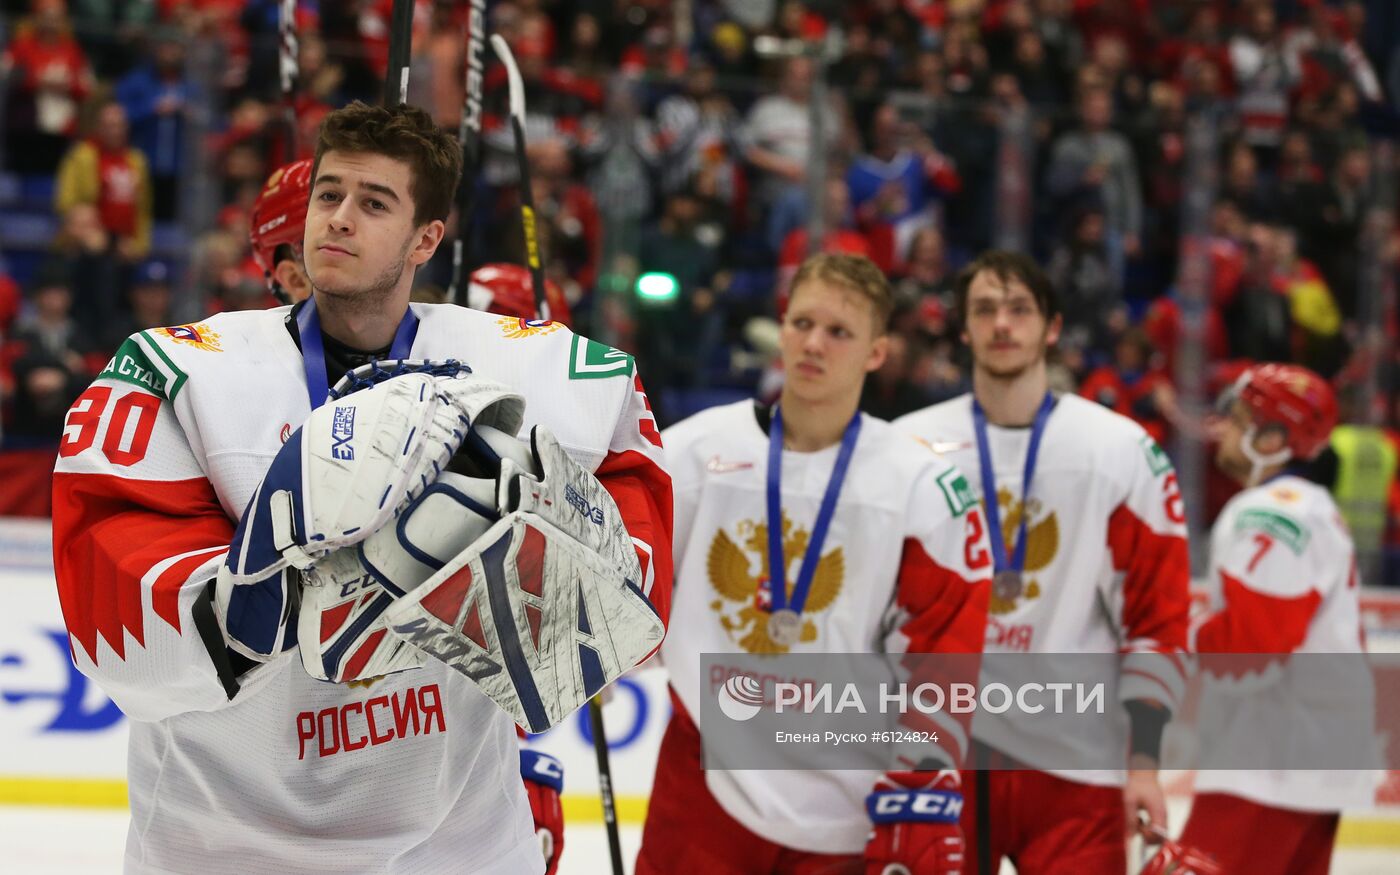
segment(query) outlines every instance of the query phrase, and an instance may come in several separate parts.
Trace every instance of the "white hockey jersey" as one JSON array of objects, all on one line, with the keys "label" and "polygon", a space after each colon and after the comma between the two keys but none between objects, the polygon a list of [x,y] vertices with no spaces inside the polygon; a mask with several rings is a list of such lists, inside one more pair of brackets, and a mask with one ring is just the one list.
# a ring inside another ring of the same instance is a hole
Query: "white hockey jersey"
[{"label": "white hockey jersey", "polygon": [[[990,571],[985,529],[958,472],[884,422],[865,415],[802,616],[803,636],[790,650],[768,636],[765,611],[755,604],[766,592],[768,569],[766,491],[768,436],[749,401],[703,411],[665,431],[666,458],[675,486],[676,617],[660,650],[677,697],[692,718],[699,720],[701,697],[718,694],[712,679],[701,677],[701,654],[732,653],[980,652]],[[727,771],[707,770],[706,784],[722,808],[753,831],[787,847],[818,853],[860,853],[871,830],[863,803],[879,774],[857,771]],[[840,448],[833,446],[814,453],[782,452],[782,505],[788,586],[793,584]],[[941,711],[933,716],[948,761],[957,763],[966,747],[966,725]]]},{"label": "white hockey jersey", "polygon": [[[1011,554],[1023,513],[1028,516],[1023,591],[1015,598],[992,597],[985,644],[987,653],[1122,653],[1116,689],[1106,689],[1106,701],[1155,700],[1175,710],[1185,687],[1183,655],[1188,627],[1189,573],[1184,508],[1170,460],[1138,424],[1075,394],[1059,397],[1042,436],[1028,500],[1020,493],[1031,428],[987,427],[997,492],[994,499],[983,494],[970,393],[900,418],[893,426],[922,440],[961,470],[980,500],[997,500],[1006,551]],[[1126,713],[1108,714],[1119,726],[1099,734],[1079,719],[1071,732],[1057,731],[1054,721],[1017,720],[1014,709],[1003,716],[979,710],[973,723],[976,738],[1026,764],[1093,761],[1116,738],[1126,738]],[[1066,779],[1102,785],[1122,784],[1123,771],[1047,768]],[[1012,687],[1029,678],[1003,677],[1009,666],[984,662],[981,684],[1000,682]]]},{"label": "white hockey jersey", "polygon": [[[284,322],[288,309],[220,314],[197,324],[144,331],[131,337],[68,413],[54,481],[55,568],[74,661],[131,717],[129,770],[132,819],[126,855],[128,873],[391,873],[541,873],[543,866],[520,776],[515,730],[511,720],[463,677],[439,664],[353,685],[322,684],[306,675],[294,650],[242,675],[239,693],[230,701],[210,655],[224,644],[193,611],[224,557],[237,519],[281,444],[311,412],[301,355]],[[452,307],[414,304],[419,320],[411,357],[464,360],[480,375],[508,384],[527,398],[526,425],[546,424],[575,459],[596,474],[614,496],[643,557],[645,588],[664,619],[669,611],[670,486],[660,462],[660,436],[630,358],[551,323],[534,323]]]},{"label": "white hockey jersey", "polygon": [[1349,765],[1372,755],[1380,762],[1369,720],[1359,726],[1354,715],[1371,713],[1375,693],[1361,660],[1320,657],[1316,654],[1358,654],[1364,651],[1354,544],[1327,489],[1291,474],[1239,492],[1222,510],[1212,529],[1208,612],[1192,621],[1192,649],[1205,654],[1314,654],[1301,660],[1268,659],[1261,663],[1230,656],[1214,668],[1206,656],[1198,723],[1199,745],[1208,746],[1214,764],[1268,761],[1276,768],[1227,769],[1207,768],[1196,773],[1196,791],[1229,793],[1267,805],[1303,811],[1332,811],[1373,804],[1377,773],[1364,769],[1330,770],[1281,769],[1290,762],[1304,764],[1332,746],[1344,746]]}]

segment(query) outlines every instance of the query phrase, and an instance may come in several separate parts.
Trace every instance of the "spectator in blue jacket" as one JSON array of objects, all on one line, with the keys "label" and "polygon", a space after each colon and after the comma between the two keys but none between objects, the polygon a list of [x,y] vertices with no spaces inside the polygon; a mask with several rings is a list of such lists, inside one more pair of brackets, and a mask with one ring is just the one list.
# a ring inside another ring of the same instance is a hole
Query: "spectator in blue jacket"
[{"label": "spectator in blue jacket", "polygon": [[115,96],[125,110],[129,121],[131,141],[146,157],[151,170],[154,195],[154,216],[157,221],[172,221],[179,212],[179,179],[187,157],[187,108],[199,104],[198,86],[185,70],[185,50],[176,33],[164,32],[157,36],[150,61],[128,73],[117,85]]}]

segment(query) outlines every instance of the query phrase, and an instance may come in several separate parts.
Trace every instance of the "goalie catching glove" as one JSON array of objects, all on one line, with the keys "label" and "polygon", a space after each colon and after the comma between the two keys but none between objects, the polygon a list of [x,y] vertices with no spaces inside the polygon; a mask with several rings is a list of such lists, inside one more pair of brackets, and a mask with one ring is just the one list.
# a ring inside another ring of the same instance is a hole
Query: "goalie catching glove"
[{"label": "goalie catching glove", "polygon": [[[524,401],[503,386],[471,376],[470,369],[461,364],[404,361],[370,364],[345,376],[328,403],[314,410],[303,425],[288,437],[256,488],[242,516],[215,585],[215,598],[230,646],[247,657],[262,660],[291,646],[297,639],[288,624],[297,600],[295,569],[308,569],[317,559],[361,541],[386,524],[435,479],[461,445],[472,425],[493,425],[513,433],[522,423]],[[352,386],[369,386],[352,394]]]},{"label": "goalie catching glove", "polygon": [[535,427],[528,446],[500,430],[473,427],[450,466],[390,524],[353,549],[343,549],[316,563],[308,572],[299,628],[303,663],[312,676],[340,682],[418,666],[426,653],[469,678],[520,725],[539,733],[563,720],[607,684],[637,663],[659,644],[665,628],[638,585],[642,575],[635,549],[614,501],[595,477],[571,459],[547,429]]}]

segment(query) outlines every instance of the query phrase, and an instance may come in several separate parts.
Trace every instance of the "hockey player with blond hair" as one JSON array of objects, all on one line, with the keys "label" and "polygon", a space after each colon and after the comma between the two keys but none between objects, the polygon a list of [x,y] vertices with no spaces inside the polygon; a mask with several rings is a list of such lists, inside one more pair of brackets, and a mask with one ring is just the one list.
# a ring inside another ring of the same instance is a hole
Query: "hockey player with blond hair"
[{"label": "hockey player with blond hair", "polygon": [[959,767],[967,742],[965,718],[941,712],[933,717],[938,742],[895,771],[787,770],[753,771],[702,768],[700,702],[715,695],[714,680],[701,677],[701,654],[926,653],[979,654],[985,625],[990,560],[984,520],[959,473],[917,442],[857,409],[864,380],[885,358],[892,300],[888,281],[874,264],[862,256],[818,254],[803,262],[794,279],[779,338],[786,383],[775,406],[741,402],[706,410],[666,430],[665,441],[676,494],[677,622],[661,649],[676,706],[662,742],[636,872],[640,875],[663,873],[953,873],[964,871]]}]

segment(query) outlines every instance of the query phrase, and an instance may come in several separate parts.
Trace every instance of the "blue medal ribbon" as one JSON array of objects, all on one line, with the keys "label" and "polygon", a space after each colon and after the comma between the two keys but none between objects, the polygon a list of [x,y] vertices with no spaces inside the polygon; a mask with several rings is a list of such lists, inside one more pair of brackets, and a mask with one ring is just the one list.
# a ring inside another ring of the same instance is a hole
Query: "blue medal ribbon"
[{"label": "blue medal ribbon", "polygon": [[[329,394],[329,388],[321,329],[314,296],[306,300],[297,317],[297,327],[301,345],[308,396],[313,411],[324,404]],[[419,323],[418,318],[409,307],[397,329],[388,355],[388,359],[405,359],[409,357]]]},{"label": "blue medal ribbon", "polygon": [[982,490],[989,531],[988,533],[994,561],[994,572],[1011,571],[1019,574],[1024,568],[1027,545],[1027,532],[1028,514],[1025,508],[1036,465],[1039,445],[1051,412],[1055,405],[1055,397],[1047,391],[1035,415],[1023,471],[1021,518],[1012,557],[1008,560],[1002,529],[996,489],[996,479],[988,442],[986,415],[974,395],[972,402],[972,413],[978,449]]},{"label": "blue medal ribbon", "polygon": [[846,426],[836,460],[824,494],[789,606],[785,574],[786,566],[782,543],[781,478],[781,464],[783,444],[783,429],[780,409],[775,407],[770,428],[767,476],[767,498],[770,607],[771,614],[788,608],[799,615],[802,611],[821,556],[821,552],[860,430],[861,416],[858,411]]}]

